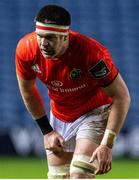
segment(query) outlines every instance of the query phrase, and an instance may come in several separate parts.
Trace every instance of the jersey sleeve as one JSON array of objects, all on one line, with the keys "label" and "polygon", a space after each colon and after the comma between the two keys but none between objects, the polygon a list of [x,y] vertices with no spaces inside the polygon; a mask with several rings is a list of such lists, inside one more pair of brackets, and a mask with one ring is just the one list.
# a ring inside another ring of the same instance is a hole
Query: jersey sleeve
[{"label": "jersey sleeve", "polygon": [[105,48],[105,49],[102,50],[104,51],[98,52],[97,59],[90,69],[89,68],[89,73],[92,77],[92,78],[96,80],[99,85],[99,86],[104,87],[105,87],[112,83],[115,78],[116,78],[118,74],[118,70],[114,63],[110,54],[108,50],[108,49]]},{"label": "jersey sleeve", "polygon": [[31,63],[32,65],[32,61],[28,55],[28,53],[31,53],[20,43],[17,45],[15,57],[16,73],[22,78],[26,80],[28,80],[35,79],[36,77],[36,75],[32,68]]}]

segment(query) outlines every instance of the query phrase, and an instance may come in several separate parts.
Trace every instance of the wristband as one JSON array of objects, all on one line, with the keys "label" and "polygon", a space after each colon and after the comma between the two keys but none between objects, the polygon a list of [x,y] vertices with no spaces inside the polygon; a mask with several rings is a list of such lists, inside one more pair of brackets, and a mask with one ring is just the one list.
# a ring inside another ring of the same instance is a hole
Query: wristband
[{"label": "wristband", "polygon": [[47,115],[44,116],[38,119],[36,119],[36,122],[40,128],[43,135],[45,135],[54,130],[53,129],[51,126],[47,117]]},{"label": "wristband", "polygon": [[101,145],[105,145],[109,147],[110,148],[112,148],[115,140],[116,138],[116,133],[113,131],[109,129],[106,129],[102,140],[101,143]]}]

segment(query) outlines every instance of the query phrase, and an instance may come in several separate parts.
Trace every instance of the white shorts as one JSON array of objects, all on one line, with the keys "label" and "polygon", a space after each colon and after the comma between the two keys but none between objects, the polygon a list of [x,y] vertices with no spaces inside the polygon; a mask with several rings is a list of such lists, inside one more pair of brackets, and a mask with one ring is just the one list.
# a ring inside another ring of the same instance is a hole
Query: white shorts
[{"label": "white shorts", "polygon": [[[76,141],[78,139],[82,138],[89,139],[98,144],[100,144],[101,141],[107,124],[107,121],[110,110],[110,104],[108,104],[97,108],[83,115],[77,119],[73,122],[69,123],[63,122],[56,118],[52,113],[51,111],[50,116],[50,123],[54,130],[56,131],[64,138],[65,142],[64,147],[64,151],[69,152],[74,152]],[[51,154],[53,152],[48,150],[47,151],[47,155]]]}]

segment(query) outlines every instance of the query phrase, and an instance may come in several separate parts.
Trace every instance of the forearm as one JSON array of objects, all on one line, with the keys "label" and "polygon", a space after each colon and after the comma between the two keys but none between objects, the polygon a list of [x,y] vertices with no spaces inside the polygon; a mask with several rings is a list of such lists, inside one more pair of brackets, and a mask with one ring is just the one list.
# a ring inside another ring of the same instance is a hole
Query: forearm
[{"label": "forearm", "polygon": [[29,80],[25,80],[21,78],[17,75],[17,78],[21,95],[22,95],[23,100],[26,107],[32,116],[33,117],[40,128],[41,131],[43,135],[45,135],[53,131],[53,129],[50,124],[48,118],[46,114],[45,107],[43,103],[42,99],[38,90],[36,86],[36,79]]},{"label": "forearm", "polygon": [[24,103],[27,109],[30,113],[34,119],[37,119],[45,115],[46,114],[45,107],[43,103],[42,99],[35,85],[33,88],[27,91],[26,90],[22,90],[21,92]]},{"label": "forearm", "polygon": [[126,85],[120,75],[120,73],[115,80],[110,85],[105,88],[104,89],[104,90],[109,97],[112,97],[113,100],[111,110],[109,115],[106,129],[101,143],[102,145],[106,145],[111,148],[112,148],[114,141],[116,137],[119,133],[121,129],[126,118],[126,116],[128,112],[130,104],[130,95],[128,91],[128,89]]},{"label": "forearm", "polygon": [[111,109],[111,111],[109,115],[107,125],[103,138],[101,142],[101,145],[105,145],[109,147],[110,148],[112,148],[115,140],[121,129],[125,120],[127,113],[129,109],[130,103],[130,97],[128,96],[127,98],[119,99],[113,99],[113,103]]},{"label": "forearm", "polygon": [[107,129],[111,129],[113,131],[118,135],[123,125],[126,118],[126,116],[128,112],[130,104],[130,97],[126,96],[128,97],[117,99],[113,98],[113,103],[111,108],[111,112],[110,112],[107,125]]}]

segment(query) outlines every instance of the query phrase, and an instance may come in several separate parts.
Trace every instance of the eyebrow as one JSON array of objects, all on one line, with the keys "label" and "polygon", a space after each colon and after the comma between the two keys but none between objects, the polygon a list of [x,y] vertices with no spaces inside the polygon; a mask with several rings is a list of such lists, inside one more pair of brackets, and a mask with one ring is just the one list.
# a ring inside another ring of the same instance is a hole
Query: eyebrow
[{"label": "eyebrow", "polygon": [[54,34],[43,34],[35,33],[39,36],[46,37],[58,37]]}]

